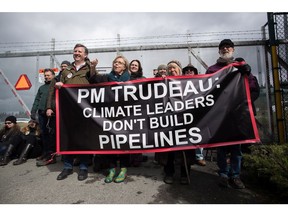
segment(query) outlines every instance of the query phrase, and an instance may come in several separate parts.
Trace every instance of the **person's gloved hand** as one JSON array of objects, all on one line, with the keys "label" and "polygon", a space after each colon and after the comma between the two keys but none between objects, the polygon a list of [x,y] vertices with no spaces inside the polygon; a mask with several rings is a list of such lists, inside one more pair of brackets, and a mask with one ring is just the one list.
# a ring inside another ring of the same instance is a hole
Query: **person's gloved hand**
[{"label": "person's gloved hand", "polygon": [[251,68],[249,64],[247,64],[243,58],[236,58],[235,61],[242,62],[243,62],[244,60],[245,64],[239,66],[235,66],[241,74],[247,74],[249,76],[251,72]]},{"label": "person's gloved hand", "polygon": [[242,74],[247,74],[249,76],[251,72],[251,68],[249,64],[246,64],[242,65],[236,68],[238,68],[238,69],[241,73]]}]

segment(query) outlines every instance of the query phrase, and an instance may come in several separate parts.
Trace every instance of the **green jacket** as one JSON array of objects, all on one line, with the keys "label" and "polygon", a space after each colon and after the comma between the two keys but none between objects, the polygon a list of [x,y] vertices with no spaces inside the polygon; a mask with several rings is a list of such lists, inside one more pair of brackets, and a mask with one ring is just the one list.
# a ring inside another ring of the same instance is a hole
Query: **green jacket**
[{"label": "green jacket", "polygon": [[[86,61],[86,64],[81,68],[77,71],[76,70],[74,67],[69,67],[62,72],[60,79],[60,81],[64,83],[65,84],[89,84],[88,80],[87,73],[90,72],[90,68],[88,65],[89,62]],[[51,82],[49,90],[49,96],[48,96],[46,109],[52,109],[55,113],[55,87],[54,89],[55,83],[58,81],[55,79],[54,78]]]},{"label": "green jacket", "polygon": [[89,84],[86,73],[90,71],[90,65],[89,67],[87,63],[83,66],[77,71],[76,70],[74,67],[70,67],[63,71],[61,75],[60,81],[64,83],[65,84]]},{"label": "green jacket", "polygon": [[39,110],[45,111],[46,110],[46,106],[48,95],[50,82],[49,82],[39,87],[37,94],[35,98],[32,106],[31,113],[35,113]]}]

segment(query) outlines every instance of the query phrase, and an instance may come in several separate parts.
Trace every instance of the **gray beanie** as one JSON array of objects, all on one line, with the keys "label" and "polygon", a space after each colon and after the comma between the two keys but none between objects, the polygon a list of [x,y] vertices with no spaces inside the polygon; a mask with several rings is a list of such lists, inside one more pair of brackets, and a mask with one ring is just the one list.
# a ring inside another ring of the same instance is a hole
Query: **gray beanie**
[{"label": "gray beanie", "polygon": [[167,65],[163,64],[162,64],[160,65],[159,65],[157,69],[158,71],[162,69],[168,70],[167,69]]},{"label": "gray beanie", "polygon": [[71,63],[69,61],[65,60],[63,61],[62,61],[61,65],[64,64],[66,64],[68,67]]},{"label": "gray beanie", "polygon": [[181,63],[177,60],[170,60],[172,61],[168,62],[167,66],[168,65],[172,63],[177,64],[175,65],[179,65],[178,66],[181,70],[182,72],[182,67]]}]

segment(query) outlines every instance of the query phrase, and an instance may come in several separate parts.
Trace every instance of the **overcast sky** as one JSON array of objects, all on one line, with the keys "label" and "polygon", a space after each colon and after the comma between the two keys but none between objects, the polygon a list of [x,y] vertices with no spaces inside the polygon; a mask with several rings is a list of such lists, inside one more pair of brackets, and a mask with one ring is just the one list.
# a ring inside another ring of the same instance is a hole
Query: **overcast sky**
[{"label": "overcast sky", "polygon": [[[170,35],[191,33],[236,31],[259,30],[267,21],[267,12],[236,12],[230,13],[210,12],[206,13],[184,12],[175,13],[161,12],[139,12],[135,13],[127,12],[117,12],[105,13],[93,12],[75,13],[69,12],[64,13],[36,12],[32,13],[24,12],[0,12],[0,53],[9,50],[5,44],[26,44],[32,42],[50,42],[53,37],[57,41],[67,41],[67,44],[72,45],[69,49],[73,49],[73,45],[78,42],[87,43],[92,39],[116,38],[119,33],[121,38],[134,37],[153,36]],[[37,78],[37,66],[36,57],[24,58],[0,58],[0,68],[5,74],[13,85],[15,84],[21,74],[27,74],[32,84],[32,89],[24,91],[18,91],[27,106],[31,109],[34,97],[40,84],[36,82]],[[179,59],[183,66],[188,64],[187,50],[178,51],[173,50],[147,53],[147,52],[124,53],[129,60],[137,58],[143,63],[144,73],[147,77],[152,75],[152,69],[163,63],[167,63],[172,59]],[[19,111],[23,110],[9,88],[0,76],[0,112]],[[99,66],[111,66],[115,53],[110,54],[93,54],[89,55],[90,59],[99,58]],[[208,56],[201,54],[204,60],[210,66],[218,57],[218,51],[215,47]],[[49,67],[51,60],[47,57],[40,57],[39,62],[39,68]],[[58,61],[67,60],[73,61],[72,56],[56,56]],[[218,40],[226,38],[226,35],[220,35]],[[199,67],[193,58],[192,63]],[[90,7],[84,3],[83,7]],[[87,45],[89,49],[94,47]]]}]

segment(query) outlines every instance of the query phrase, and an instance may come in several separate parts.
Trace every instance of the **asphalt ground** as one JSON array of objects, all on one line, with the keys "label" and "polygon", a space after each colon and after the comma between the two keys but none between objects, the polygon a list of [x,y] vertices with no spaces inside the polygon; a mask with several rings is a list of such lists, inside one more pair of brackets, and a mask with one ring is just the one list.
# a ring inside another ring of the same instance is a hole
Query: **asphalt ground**
[{"label": "asphalt ground", "polygon": [[[0,167],[0,204],[110,204],[141,204],[195,204],[213,204],[245,204],[255,204],[256,207],[260,205],[263,211],[263,204],[275,204],[275,200],[271,199],[267,194],[260,193],[247,185],[245,189],[221,188],[218,184],[217,166],[215,161],[211,161],[207,160],[207,165],[203,167],[196,165],[191,165],[191,181],[189,185],[180,185],[180,174],[176,171],[174,184],[168,185],[163,182],[164,175],[162,166],[154,163],[154,155],[148,155],[148,161],[142,163],[140,167],[129,167],[127,179],[122,183],[113,183],[108,184],[104,182],[104,173],[100,172],[95,173],[92,166],[89,167],[88,179],[78,182],[77,177],[78,167],[74,167],[74,173],[66,179],[59,181],[56,180],[57,175],[61,172],[63,165],[58,155],[57,159],[57,163],[37,168],[35,159],[30,159],[22,165],[14,166],[12,160],[8,165]],[[201,214],[209,212],[210,208],[203,208],[201,205]],[[0,209],[3,208],[8,205],[0,205]],[[275,213],[275,209],[270,209]],[[51,205],[48,205],[51,211]],[[183,207],[188,205],[179,205]],[[144,213],[142,211],[136,214]]]}]

